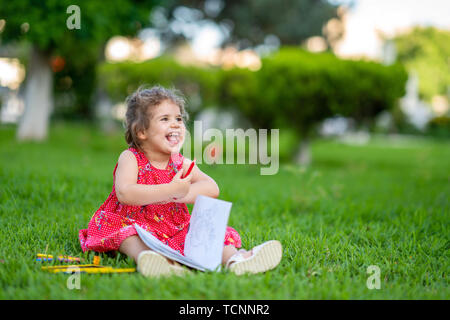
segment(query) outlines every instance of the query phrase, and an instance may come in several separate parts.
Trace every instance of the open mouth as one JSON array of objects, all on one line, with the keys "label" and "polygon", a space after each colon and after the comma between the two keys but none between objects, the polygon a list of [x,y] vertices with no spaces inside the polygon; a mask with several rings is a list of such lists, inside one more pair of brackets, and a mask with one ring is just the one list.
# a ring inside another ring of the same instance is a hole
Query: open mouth
[{"label": "open mouth", "polygon": [[177,145],[180,141],[180,134],[178,133],[168,133],[170,134],[166,135],[166,138],[171,146],[173,146]]}]

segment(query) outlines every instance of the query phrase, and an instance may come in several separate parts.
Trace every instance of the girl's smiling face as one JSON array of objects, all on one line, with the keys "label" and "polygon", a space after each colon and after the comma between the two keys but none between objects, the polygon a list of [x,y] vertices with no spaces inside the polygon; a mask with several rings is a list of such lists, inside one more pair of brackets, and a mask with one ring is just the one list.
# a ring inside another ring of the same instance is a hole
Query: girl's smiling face
[{"label": "girl's smiling face", "polygon": [[139,132],[138,136],[144,147],[149,149],[150,152],[157,152],[165,154],[179,153],[184,142],[185,134],[185,127],[179,106],[169,100],[164,100],[163,102],[153,108],[149,114],[150,119],[149,123],[149,127],[147,130]]}]

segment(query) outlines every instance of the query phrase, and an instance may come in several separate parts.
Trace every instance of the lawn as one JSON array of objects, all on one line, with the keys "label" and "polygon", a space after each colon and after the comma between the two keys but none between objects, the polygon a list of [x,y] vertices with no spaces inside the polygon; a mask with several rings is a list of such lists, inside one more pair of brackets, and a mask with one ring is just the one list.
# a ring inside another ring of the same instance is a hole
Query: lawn
[{"label": "lawn", "polygon": [[[86,227],[91,216],[111,192],[113,169],[119,154],[126,146],[121,134],[106,136],[88,126],[55,124],[51,129],[50,139],[44,143],[17,143],[13,126],[0,126],[0,299],[449,299],[448,273],[449,269],[449,240],[450,142],[419,139],[396,141],[380,137],[363,146],[349,145],[330,140],[318,140],[312,145],[313,165],[305,170],[289,164],[282,164],[277,175],[261,177],[258,166],[231,165],[199,166],[219,183],[222,199],[233,202],[229,223],[241,234],[244,247],[248,248],[270,239],[280,239],[284,249],[282,261],[278,268],[264,274],[239,276],[229,273],[194,273],[183,278],[148,279],[138,274],[91,275],[81,274],[81,290],[69,290],[66,285],[69,275],[41,272],[42,263],[34,261],[36,253],[67,254],[92,261],[93,253],[82,253],[78,240],[78,230]],[[134,267],[133,261],[120,254],[115,257],[102,254],[102,264],[117,267]],[[366,282],[369,276],[367,269],[371,264],[380,268],[381,289],[368,289]]]}]

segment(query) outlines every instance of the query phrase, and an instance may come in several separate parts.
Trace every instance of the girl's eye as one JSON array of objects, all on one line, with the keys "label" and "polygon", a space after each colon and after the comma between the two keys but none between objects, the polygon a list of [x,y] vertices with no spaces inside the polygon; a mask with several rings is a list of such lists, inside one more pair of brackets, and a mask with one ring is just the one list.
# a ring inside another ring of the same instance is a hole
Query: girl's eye
[{"label": "girl's eye", "polygon": [[163,121],[167,121],[169,119],[166,117],[160,119]]},{"label": "girl's eye", "polygon": [[183,118],[179,117],[178,116],[177,121],[181,122],[183,120],[181,119]]}]

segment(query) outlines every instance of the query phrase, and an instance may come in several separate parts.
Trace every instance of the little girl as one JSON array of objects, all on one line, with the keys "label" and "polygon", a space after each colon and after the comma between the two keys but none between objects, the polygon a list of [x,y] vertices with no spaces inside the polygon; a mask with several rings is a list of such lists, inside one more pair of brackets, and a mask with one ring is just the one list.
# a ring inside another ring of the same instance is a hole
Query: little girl
[{"label": "little girl", "polygon": [[[129,148],[121,153],[113,173],[114,183],[110,195],[91,218],[87,229],[80,230],[79,238],[83,252],[90,250],[98,252],[118,251],[131,257],[137,264],[138,271],[145,276],[180,275],[190,271],[176,262],[169,260],[148,248],[138,236],[134,224],[137,224],[150,232],[161,241],[184,255],[184,242],[189,227],[190,217],[186,203],[194,203],[197,196],[202,195],[217,198],[219,194],[219,189],[215,181],[203,172],[195,165],[190,174],[183,178],[191,162],[179,153],[184,141],[186,128],[184,122],[187,118],[184,99],[177,91],[156,86],[149,89],[140,88],[127,98],[126,127],[125,135]],[[280,242],[272,240],[264,243],[248,251],[235,249],[241,247],[240,235],[232,227],[227,227],[224,242],[222,262],[228,269],[236,274],[263,272],[275,268],[281,260],[282,250]]]}]

